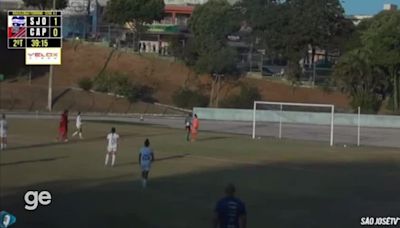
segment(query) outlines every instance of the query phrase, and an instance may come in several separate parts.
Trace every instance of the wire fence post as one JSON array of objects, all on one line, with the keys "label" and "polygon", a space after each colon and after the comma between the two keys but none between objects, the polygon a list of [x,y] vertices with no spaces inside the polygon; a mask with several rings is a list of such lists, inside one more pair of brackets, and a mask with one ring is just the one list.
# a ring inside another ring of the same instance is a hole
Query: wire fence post
[{"label": "wire fence post", "polygon": [[280,113],[279,128],[279,139],[283,138],[282,137],[282,120],[283,108],[281,103],[280,108]]},{"label": "wire fence post", "polygon": [[360,121],[361,109],[359,105],[358,110],[358,116],[357,131],[357,146],[360,146]]},{"label": "wire fence post", "polygon": [[253,124],[252,134],[252,138],[255,139],[255,130],[256,114],[256,106],[257,102],[254,102],[253,109],[253,122],[252,126]]},{"label": "wire fence post", "polygon": [[331,125],[330,140],[330,146],[333,146],[334,142],[333,143],[334,137],[333,138],[334,131],[334,111],[335,109],[333,105],[331,108]]}]

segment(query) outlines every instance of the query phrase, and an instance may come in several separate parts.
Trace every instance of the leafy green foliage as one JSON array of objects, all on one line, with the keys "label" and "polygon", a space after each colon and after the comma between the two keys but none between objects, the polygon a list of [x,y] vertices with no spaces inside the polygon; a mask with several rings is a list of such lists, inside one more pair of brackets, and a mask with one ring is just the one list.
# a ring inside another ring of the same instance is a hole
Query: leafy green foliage
[{"label": "leafy green foliage", "polygon": [[179,59],[183,61],[184,64],[190,67],[194,67],[196,63],[197,57],[198,59],[198,54],[196,51],[196,47],[194,43],[193,39],[190,39],[186,40],[185,44],[182,43],[181,40],[177,39],[173,39],[171,43],[171,47],[172,55]]},{"label": "leafy green foliage", "polygon": [[7,21],[7,13],[5,12],[0,12],[0,20],[4,22],[5,23],[0,23],[0,30],[5,30],[7,25],[6,24],[5,22]]},{"label": "leafy green foliage", "polygon": [[182,88],[174,92],[172,97],[173,99],[174,104],[178,106],[178,107],[185,108],[202,107],[206,107],[208,103],[208,97],[204,95],[203,95],[198,91],[196,91],[184,88]]},{"label": "leafy green foliage", "polygon": [[[48,9],[52,9],[53,7],[53,0],[23,0],[24,4],[29,7],[34,7],[43,10]],[[55,3],[56,9],[63,9],[67,7],[68,5],[68,0],[54,0],[57,2]]]},{"label": "leafy green foliage", "polygon": [[239,94],[237,95],[233,95],[229,97],[222,102],[222,107],[231,108],[244,108],[248,109],[253,107],[254,101],[259,100],[261,100],[261,95],[257,87],[250,86],[246,85],[241,85],[241,89]]},{"label": "leafy green foliage", "polygon": [[106,14],[109,21],[120,24],[131,23],[137,24],[146,23],[151,23],[155,20],[161,20],[163,16],[164,5],[163,1],[159,0],[112,0],[107,3]]},{"label": "leafy green foliage", "polygon": [[239,29],[239,19],[234,8],[225,0],[213,0],[215,1],[210,1],[203,5],[196,7],[189,22],[189,27],[193,35],[193,41],[191,39],[188,54],[184,57],[188,57],[185,62],[192,64],[198,73],[202,73],[213,74],[213,73],[226,74],[231,73],[236,71],[236,66],[237,52],[232,48],[227,45],[227,36],[233,32]]},{"label": "leafy green foliage", "polygon": [[110,91],[108,91],[121,96],[128,96],[131,91],[130,89],[134,86],[133,85],[129,80],[128,77],[124,75],[116,74],[111,79],[109,83],[110,87]]},{"label": "leafy green foliage", "polygon": [[290,61],[289,67],[293,73],[290,77],[291,80],[299,78],[298,64],[300,59],[304,57],[310,49],[314,50],[318,48],[324,49],[328,51],[341,49],[345,40],[347,40],[354,29],[354,27],[350,20],[344,19],[344,11],[339,0],[292,0],[288,1],[266,0],[244,0],[237,5],[244,9],[244,17],[253,29],[252,37],[252,42],[256,48],[265,49],[268,56],[274,58],[283,57]]},{"label": "leafy green foliage", "polygon": [[209,52],[199,54],[198,58],[196,62],[195,69],[198,73],[209,73],[228,74],[232,74],[236,73],[237,53],[233,48],[227,47],[222,47],[219,49],[213,50],[209,50]]},{"label": "leafy green foliage", "polygon": [[165,3],[161,0],[111,0],[107,3],[106,12],[106,19],[110,22],[122,25],[128,24],[135,35],[135,48],[137,49],[141,35],[146,31],[145,23],[151,23],[154,21],[160,21],[163,17]]},{"label": "leafy green foliage", "polygon": [[91,90],[93,86],[93,82],[90,78],[86,77],[79,79],[78,84],[79,87],[85,91],[87,91]]},{"label": "leafy green foliage", "polygon": [[369,110],[370,112],[377,111],[378,107],[386,96],[391,96],[390,103],[394,111],[399,110],[400,102],[400,12],[396,11],[387,11],[379,14],[373,18],[361,23],[346,46],[349,47],[353,46],[353,48],[341,58],[335,70],[335,79],[341,87],[352,96],[352,104],[354,108],[360,104],[364,110]]},{"label": "leafy green foliage", "polygon": [[226,42],[226,37],[234,31],[237,31],[239,28],[238,17],[234,9],[227,1],[223,0],[215,0],[209,1],[206,4],[196,7],[191,18],[189,22],[189,27],[195,38],[196,43],[201,50],[207,51],[208,48],[213,49],[221,46],[225,46]]},{"label": "leafy green foliage", "polygon": [[387,88],[387,82],[383,71],[377,66],[372,63],[372,53],[369,52],[363,49],[359,49],[346,53],[335,67],[333,78],[341,90],[349,94],[352,98],[351,104],[354,111],[359,105],[364,112],[375,113],[379,110],[384,95],[384,92]]},{"label": "leafy green foliage", "polygon": [[153,102],[156,100],[152,97],[154,92],[153,88],[145,85],[135,84],[131,82],[127,76],[115,73],[113,74],[108,73],[104,73],[97,76],[94,80],[94,89],[99,92],[112,93],[117,95],[126,97],[131,103],[136,102],[140,100],[146,102]]},{"label": "leafy green foliage", "polygon": [[95,90],[99,92],[108,92],[111,90],[110,86],[110,82],[111,80],[109,74],[105,73],[102,73],[94,78],[93,85]]},{"label": "leafy green foliage", "polygon": [[388,77],[388,81],[392,84],[392,90],[389,92],[393,98],[393,106],[395,111],[400,110],[400,11],[387,11],[379,14],[373,18],[368,29],[362,34],[362,42],[365,48],[371,51],[372,55],[371,56],[373,63],[381,67],[385,72]]}]

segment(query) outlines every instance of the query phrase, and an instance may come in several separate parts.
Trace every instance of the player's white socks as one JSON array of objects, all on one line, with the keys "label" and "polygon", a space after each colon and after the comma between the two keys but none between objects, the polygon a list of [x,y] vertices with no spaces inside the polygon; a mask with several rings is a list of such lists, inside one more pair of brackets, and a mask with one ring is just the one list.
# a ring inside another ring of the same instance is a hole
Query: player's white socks
[{"label": "player's white socks", "polygon": [[78,133],[76,130],[72,135],[72,137],[76,136]]},{"label": "player's white socks", "polygon": [[3,150],[4,148],[4,146],[2,142],[0,145],[0,149]]},{"label": "player's white socks", "polygon": [[142,179],[142,187],[145,188],[146,188],[147,184],[147,180],[146,179]]},{"label": "player's white socks", "polygon": [[80,140],[81,139],[83,139],[82,134],[83,133],[79,133]]},{"label": "player's white socks", "polygon": [[106,154],[105,163],[106,166],[108,163],[109,158],[109,154]]},{"label": "player's white socks", "polygon": [[114,166],[116,156],[113,154],[112,157],[112,164],[110,165]]}]

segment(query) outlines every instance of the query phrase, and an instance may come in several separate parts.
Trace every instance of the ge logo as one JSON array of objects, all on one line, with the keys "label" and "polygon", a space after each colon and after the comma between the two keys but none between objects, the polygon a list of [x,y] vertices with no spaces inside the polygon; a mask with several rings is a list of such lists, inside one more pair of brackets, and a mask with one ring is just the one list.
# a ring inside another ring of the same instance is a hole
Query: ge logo
[{"label": "ge logo", "polygon": [[49,205],[51,202],[51,196],[50,192],[46,191],[40,191],[42,192],[34,191],[29,191],[25,194],[24,198],[26,205],[25,204],[25,209],[31,211],[36,210],[39,205],[39,204],[45,206]]}]

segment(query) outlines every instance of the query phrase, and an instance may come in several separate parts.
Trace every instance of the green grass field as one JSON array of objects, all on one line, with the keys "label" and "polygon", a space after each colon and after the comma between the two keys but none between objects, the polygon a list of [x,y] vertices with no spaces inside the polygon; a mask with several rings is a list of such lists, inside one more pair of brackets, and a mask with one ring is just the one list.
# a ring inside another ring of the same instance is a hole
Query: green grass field
[{"label": "green grass field", "polygon": [[[172,129],[148,125],[132,125],[117,123],[86,123],[84,130],[85,140],[72,140],[68,143],[55,143],[57,120],[9,120],[9,150],[0,152],[1,174],[1,210],[6,210],[18,216],[15,227],[120,227],[145,228],[149,227],[170,228],[201,228],[210,227],[215,202],[223,195],[224,186],[230,181],[237,185],[237,195],[246,203],[248,214],[248,228],[279,227],[358,227],[362,216],[400,216],[400,151],[395,149],[371,148],[330,147],[319,143],[269,139],[253,140],[245,136],[200,132],[199,141],[192,144],[186,143],[184,130]],[[137,162],[138,150],[146,137],[150,138],[157,159],[152,167],[148,189],[141,189],[140,170]],[[104,167],[105,137],[111,126],[115,126],[122,139],[114,168]],[[52,195],[52,203],[32,211],[25,211],[23,197],[27,190],[49,190]]]}]

